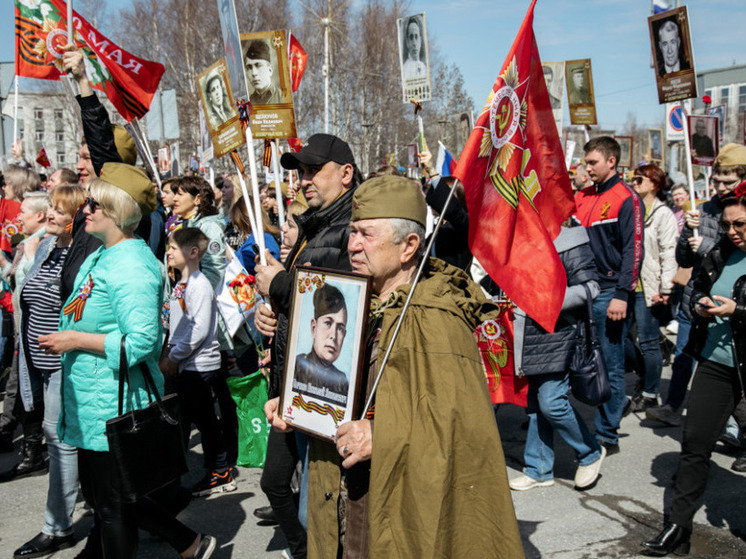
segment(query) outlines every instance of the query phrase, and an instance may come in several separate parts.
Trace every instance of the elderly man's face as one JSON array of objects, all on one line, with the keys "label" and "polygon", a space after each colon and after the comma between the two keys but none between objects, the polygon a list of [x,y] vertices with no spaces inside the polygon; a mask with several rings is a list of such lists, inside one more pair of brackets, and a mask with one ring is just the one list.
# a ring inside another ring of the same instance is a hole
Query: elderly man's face
[{"label": "elderly man's face", "polygon": [[348,244],[348,251],[353,271],[373,277],[373,291],[379,295],[383,290],[384,286],[391,283],[403,269],[402,257],[405,243],[394,244],[393,230],[389,219],[366,219],[351,223]]},{"label": "elderly man's face", "polygon": [[269,62],[263,59],[250,59],[246,58],[246,69],[250,82],[256,91],[263,91],[270,87],[271,83],[271,78],[273,69]]},{"label": "elderly man's face", "polygon": [[311,332],[313,340],[313,350],[317,357],[330,364],[336,361],[339,356],[346,333],[346,329],[347,313],[345,307],[336,312],[323,315],[311,320]]},{"label": "elderly man's face", "polygon": [[663,30],[659,31],[659,47],[664,58],[665,65],[672,68],[678,61],[680,41],[678,30],[674,28],[675,29]]},{"label": "elderly man's face", "polygon": [[706,128],[705,123],[701,120],[697,120],[695,127],[696,133],[699,135],[705,135],[706,133]]},{"label": "elderly man's face", "polygon": [[223,102],[223,92],[221,84],[219,79],[213,79],[210,83],[208,89],[208,93],[211,103],[215,106],[222,106]]},{"label": "elderly man's face", "polygon": [[412,21],[407,27],[406,42],[410,58],[415,60],[419,59],[419,54],[421,46],[421,41],[419,25]]}]

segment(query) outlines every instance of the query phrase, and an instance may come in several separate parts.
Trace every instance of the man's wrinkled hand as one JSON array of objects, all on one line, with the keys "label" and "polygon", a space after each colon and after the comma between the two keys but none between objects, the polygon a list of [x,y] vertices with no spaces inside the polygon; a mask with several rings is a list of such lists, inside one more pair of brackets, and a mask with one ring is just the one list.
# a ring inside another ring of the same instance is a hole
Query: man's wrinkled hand
[{"label": "man's wrinkled hand", "polygon": [[685,213],[685,221],[687,226],[691,229],[700,228],[700,212],[697,210],[691,210],[686,212]]},{"label": "man's wrinkled hand", "polygon": [[336,434],[336,445],[338,452],[343,459],[342,466],[348,469],[359,462],[365,461],[370,459],[372,454],[372,429],[371,420],[364,420],[352,421],[340,425]]},{"label": "man's wrinkled hand", "polygon": [[282,433],[289,432],[293,430],[287,423],[280,418],[279,409],[279,396],[266,402],[264,408],[266,419],[275,430]]},{"label": "man's wrinkled hand", "polygon": [[627,313],[627,302],[619,299],[612,298],[607,309],[607,317],[609,320],[616,321],[625,320]]},{"label": "man's wrinkled hand", "polygon": [[263,265],[259,263],[259,255],[256,259],[257,263],[255,269],[256,287],[263,296],[268,296],[269,292],[270,284],[277,274],[285,270],[283,265],[279,262],[270,254],[268,250],[265,250],[265,255],[267,264]]},{"label": "man's wrinkled hand", "polygon": [[277,325],[277,317],[270,307],[264,304],[256,305],[256,309],[254,319],[255,326],[260,333],[268,337],[272,337],[276,331]]}]

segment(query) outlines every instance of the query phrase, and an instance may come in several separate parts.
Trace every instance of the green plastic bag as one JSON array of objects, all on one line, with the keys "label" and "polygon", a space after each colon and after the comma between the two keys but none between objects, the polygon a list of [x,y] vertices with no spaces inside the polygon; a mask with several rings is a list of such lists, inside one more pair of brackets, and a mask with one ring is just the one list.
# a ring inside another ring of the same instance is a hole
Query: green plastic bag
[{"label": "green plastic bag", "polygon": [[252,467],[263,468],[266,456],[267,442],[270,425],[267,421],[264,412],[264,406],[268,397],[268,383],[266,378],[260,370],[250,375],[243,377],[230,377],[226,379],[230,393],[237,406],[238,430],[238,452],[237,465],[245,467]]}]

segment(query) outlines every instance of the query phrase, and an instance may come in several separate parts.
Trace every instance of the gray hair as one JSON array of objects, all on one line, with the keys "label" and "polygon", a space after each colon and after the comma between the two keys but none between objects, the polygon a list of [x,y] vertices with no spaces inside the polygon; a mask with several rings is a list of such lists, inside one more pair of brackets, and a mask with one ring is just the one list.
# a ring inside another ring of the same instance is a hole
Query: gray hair
[{"label": "gray hair", "polygon": [[679,38],[679,28],[674,21],[668,20],[662,24],[658,31],[659,37],[662,32],[666,32],[675,31]]},{"label": "gray hair", "polygon": [[403,242],[409,234],[416,234],[419,239],[419,246],[416,255],[419,259],[424,253],[425,247],[425,228],[420,224],[412,220],[401,218],[389,218],[392,230],[392,241],[396,244]]},{"label": "gray hair", "polygon": [[22,199],[29,202],[30,209],[34,212],[47,212],[51,205],[48,193],[44,191],[33,191],[29,192],[25,192]]}]

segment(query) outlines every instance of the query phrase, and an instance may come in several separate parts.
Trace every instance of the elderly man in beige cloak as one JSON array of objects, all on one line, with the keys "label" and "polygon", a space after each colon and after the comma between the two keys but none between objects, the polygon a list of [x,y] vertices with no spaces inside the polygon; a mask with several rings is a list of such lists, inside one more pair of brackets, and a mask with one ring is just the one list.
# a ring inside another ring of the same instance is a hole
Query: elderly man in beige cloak
[{"label": "elderly man in beige cloak", "polygon": [[[312,438],[309,453],[308,514],[308,558],[335,558],[524,558],[508,483],[500,438],[490,404],[484,373],[473,333],[481,322],[496,315],[496,310],[464,272],[437,259],[429,259],[412,298],[375,395],[374,405],[364,420],[349,422],[338,427],[336,445]],[[348,249],[353,270],[372,276],[374,293],[369,320],[365,375],[362,381],[369,395],[424,250],[425,201],[418,184],[402,177],[384,176],[365,182],[355,192]],[[277,430],[289,428],[277,415],[278,400],[272,400],[264,407],[269,420]]]}]

